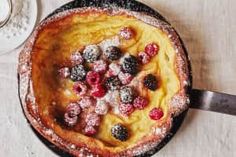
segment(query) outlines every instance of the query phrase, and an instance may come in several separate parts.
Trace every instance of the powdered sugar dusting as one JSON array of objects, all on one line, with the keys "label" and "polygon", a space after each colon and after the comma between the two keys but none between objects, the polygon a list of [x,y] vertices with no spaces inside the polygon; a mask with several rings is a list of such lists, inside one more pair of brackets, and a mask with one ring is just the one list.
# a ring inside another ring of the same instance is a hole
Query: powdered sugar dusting
[{"label": "powdered sugar dusting", "polygon": [[159,143],[160,142],[156,141],[154,142],[149,142],[149,143],[135,148],[135,149],[130,152],[131,155],[135,155],[136,156],[148,151],[156,147]]},{"label": "powdered sugar dusting", "polygon": [[72,93],[70,90],[66,89],[65,91],[64,89],[64,94],[69,97],[70,95],[71,97]]},{"label": "powdered sugar dusting", "polygon": [[182,106],[186,104],[186,100],[183,100],[182,96],[176,95],[172,98],[171,102],[172,106],[176,107],[177,106]]},{"label": "powdered sugar dusting", "polygon": [[53,133],[54,132],[50,129],[45,129],[45,131],[44,131],[46,135],[51,136]]},{"label": "powdered sugar dusting", "polygon": [[188,107],[189,102],[190,102],[188,97],[186,96],[183,97],[183,96],[176,94],[178,95],[176,95],[173,97],[172,98],[170,101],[170,105],[172,106],[173,114],[176,116]]},{"label": "powdered sugar dusting", "polygon": [[154,127],[153,130],[153,134],[159,136],[164,137],[167,130],[165,127]]},{"label": "powdered sugar dusting", "polygon": [[121,114],[119,108],[118,104],[117,106],[114,106],[112,110],[113,112],[114,113],[118,115],[120,115]]},{"label": "powdered sugar dusting", "polygon": [[73,144],[71,144],[70,147],[72,149],[76,149],[76,146]]},{"label": "powdered sugar dusting", "polygon": [[110,91],[104,96],[103,100],[104,100],[109,103],[110,106],[113,107],[118,106],[120,102],[120,100],[119,91],[117,90],[113,90],[115,91]]},{"label": "powdered sugar dusting", "polygon": [[106,49],[111,46],[116,46],[117,48],[120,44],[120,41],[118,36],[115,36],[110,39],[107,39],[101,42],[99,45],[102,51],[105,52]]}]

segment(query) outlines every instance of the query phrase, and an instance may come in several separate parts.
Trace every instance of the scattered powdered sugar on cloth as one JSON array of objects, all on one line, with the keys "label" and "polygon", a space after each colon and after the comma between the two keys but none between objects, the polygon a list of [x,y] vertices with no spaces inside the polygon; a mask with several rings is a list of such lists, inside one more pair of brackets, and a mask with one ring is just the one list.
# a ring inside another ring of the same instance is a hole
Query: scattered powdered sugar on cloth
[{"label": "scattered powdered sugar on cloth", "polygon": [[12,14],[10,19],[8,23],[2,28],[0,30],[0,36],[3,36],[9,39],[15,37],[19,36],[20,35],[26,31],[29,24],[30,17],[29,16],[29,8],[30,0],[23,0],[25,1],[19,0],[12,0],[13,8]]}]

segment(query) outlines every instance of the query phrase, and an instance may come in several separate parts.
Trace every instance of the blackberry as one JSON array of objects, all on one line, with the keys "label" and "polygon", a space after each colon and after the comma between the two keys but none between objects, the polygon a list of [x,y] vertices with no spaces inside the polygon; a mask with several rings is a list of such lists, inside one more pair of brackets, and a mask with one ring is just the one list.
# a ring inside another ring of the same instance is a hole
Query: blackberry
[{"label": "blackberry", "polygon": [[83,52],[83,57],[87,62],[92,63],[97,60],[98,60],[98,59],[101,54],[101,52],[98,46],[96,45],[88,45],[90,46],[86,46]]},{"label": "blackberry", "polygon": [[121,85],[121,83],[118,77],[116,76],[112,76],[108,78],[107,78],[105,82],[106,87],[111,90],[113,91],[119,89]]},{"label": "blackberry", "polygon": [[148,74],[148,75],[144,77],[143,83],[145,87],[153,91],[155,91],[157,89],[158,85],[157,79],[154,75],[150,74]]},{"label": "blackberry", "polygon": [[114,46],[109,46],[105,51],[104,56],[105,54],[106,58],[112,61],[117,60],[121,57],[121,53],[122,53],[120,49],[118,47]]},{"label": "blackberry", "polygon": [[85,79],[86,73],[87,73],[83,65],[77,65],[73,67],[72,66],[70,77],[71,80],[75,82],[76,81],[80,81],[84,79]]},{"label": "blackberry", "polygon": [[123,126],[124,125],[117,123],[119,124],[115,124],[111,129],[111,133],[113,137],[121,141],[125,141],[127,140],[129,135],[128,136],[128,132],[127,128]]},{"label": "blackberry", "polygon": [[125,86],[121,88],[120,92],[120,96],[121,102],[126,103],[131,103],[133,100],[134,96],[133,89],[131,87]]},{"label": "blackberry", "polygon": [[130,56],[124,57],[122,65],[123,70],[128,73],[133,75],[137,74],[139,69],[138,65],[138,61],[136,57],[132,55],[128,55]]}]

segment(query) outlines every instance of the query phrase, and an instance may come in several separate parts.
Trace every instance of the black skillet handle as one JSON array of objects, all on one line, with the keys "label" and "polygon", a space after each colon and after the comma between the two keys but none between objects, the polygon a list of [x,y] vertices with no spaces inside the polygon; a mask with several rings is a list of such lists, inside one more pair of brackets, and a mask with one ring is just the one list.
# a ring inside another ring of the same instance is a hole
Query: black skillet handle
[{"label": "black skillet handle", "polygon": [[236,116],[236,96],[223,93],[208,91],[196,89],[193,89],[191,93],[191,99],[190,97],[191,102],[191,106],[190,107],[192,108],[204,110],[211,111],[228,114]]}]

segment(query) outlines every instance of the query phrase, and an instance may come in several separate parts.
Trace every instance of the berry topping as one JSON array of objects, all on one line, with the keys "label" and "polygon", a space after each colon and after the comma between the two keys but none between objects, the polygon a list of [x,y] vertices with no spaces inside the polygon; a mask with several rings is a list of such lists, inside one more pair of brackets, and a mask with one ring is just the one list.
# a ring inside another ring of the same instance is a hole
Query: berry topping
[{"label": "berry topping", "polygon": [[99,47],[96,45],[88,45],[90,46],[86,46],[83,52],[83,57],[87,62],[91,63],[97,60],[98,60],[98,59],[101,54]]},{"label": "berry topping", "polygon": [[153,43],[146,45],[145,50],[145,54],[146,52],[149,56],[153,57],[157,54],[159,50],[159,46],[157,44]]},{"label": "berry topping", "polygon": [[109,105],[113,107],[115,107],[119,105],[120,101],[119,91],[117,90],[113,90],[115,91],[110,91],[104,96],[104,100],[107,102],[109,102]]},{"label": "berry topping", "polygon": [[105,101],[101,100],[98,100],[96,104],[95,110],[95,114],[96,113],[100,115],[104,115],[107,114],[108,110],[108,105]]},{"label": "berry topping", "polygon": [[129,84],[132,80],[133,79],[132,75],[128,73],[120,72],[118,76],[118,77],[123,85],[125,85]]},{"label": "berry topping", "polygon": [[121,102],[126,103],[131,103],[133,100],[134,96],[133,89],[131,87],[125,86],[121,88],[120,92],[120,96]]},{"label": "berry topping", "polygon": [[148,100],[146,98],[139,96],[138,97],[134,99],[133,106],[136,108],[141,110],[145,108],[148,104]]},{"label": "berry topping", "polygon": [[101,79],[100,74],[96,72],[92,71],[91,71],[87,73],[86,80],[88,84],[92,86],[100,83]]},{"label": "berry topping", "polygon": [[114,91],[115,90],[119,89],[121,84],[120,79],[119,81],[118,77],[114,76],[110,76],[112,77],[107,78],[105,82],[107,88]]},{"label": "berry topping", "polygon": [[74,66],[71,70],[70,79],[73,81],[80,81],[84,79],[86,75],[87,72],[86,71],[83,65],[78,65]]},{"label": "berry topping", "polygon": [[85,135],[90,136],[94,135],[94,133],[95,135],[97,131],[96,130],[93,126],[91,126],[87,125],[84,129],[84,131]]},{"label": "berry topping", "polygon": [[158,120],[162,118],[164,114],[161,108],[153,108],[149,113],[149,117],[154,120]]},{"label": "berry topping", "polygon": [[122,52],[121,51],[118,47],[114,46],[109,46],[105,51],[105,53],[104,54],[106,58],[112,61],[117,60],[121,57]]},{"label": "berry topping", "polygon": [[138,62],[135,56],[131,55],[124,57],[123,60],[122,67],[124,71],[133,75],[137,74],[139,69],[138,64]]},{"label": "berry topping", "polygon": [[69,113],[66,112],[64,115],[64,122],[65,122],[67,126],[71,127],[75,125],[77,123],[78,117],[79,116],[75,116],[71,117],[69,114]]},{"label": "berry topping", "polygon": [[113,137],[121,141],[125,141],[127,140],[129,135],[128,136],[128,131],[126,127],[121,124],[118,124],[114,125],[111,129],[111,133]]},{"label": "berry topping", "polygon": [[130,114],[134,112],[134,108],[132,104],[125,104],[123,103],[119,105],[119,110],[121,114],[125,116],[129,116]]},{"label": "berry topping", "polygon": [[80,52],[77,52],[73,53],[70,57],[71,61],[73,65],[81,64],[85,61],[84,60]]},{"label": "berry topping", "polygon": [[93,99],[87,96],[83,97],[82,97],[79,102],[80,107],[83,109],[87,108],[93,105]]},{"label": "berry topping", "polygon": [[77,95],[82,96],[86,94],[87,90],[87,86],[82,82],[79,81],[77,82],[73,85],[73,90]]},{"label": "berry topping", "polygon": [[145,87],[153,91],[155,91],[157,89],[158,85],[158,84],[157,80],[155,76],[151,74],[147,74],[149,75],[145,76],[143,82]]},{"label": "berry topping", "polygon": [[86,122],[88,126],[99,126],[100,122],[100,118],[98,114],[94,113],[89,113],[91,114],[88,114],[85,120],[85,122]]},{"label": "berry topping", "polygon": [[121,37],[127,40],[131,39],[132,38],[133,38],[135,33],[134,33],[133,29],[132,29],[129,27],[125,27],[121,29],[119,33]]},{"label": "berry topping", "polygon": [[106,90],[103,85],[99,84],[98,84],[94,86],[93,87],[91,91],[92,96],[100,98],[101,97],[102,97],[106,94]]},{"label": "berry topping", "polygon": [[68,78],[70,75],[70,69],[68,67],[64,67],[64,68],[59,69],[59,71],[58,71],[60,76],[63,78]]},{"label": "berry topping", "polygon": [[137,55],[139,56],[139,60],[140,60],[142,64],[146,64],[149,63],[151,58],[150,57],[147,53],[143,52],[141,52]]},{"label": "berry topping", "polygon": [[78,103],[72,102],[74,103],[71,103],[68,105],[66,110],[68,111],[66,111],[70,117],[74,117],[79,115],[81,111],[81,109]]},{"label": "berry topping", "polygon": [[117,76],[121,71],[121,66],[120,65],[115,63],[111,63],[109,66],[109,72],[108,70],[109,75],[113,76]]},{"label": "berry topping", "polygon": [[97,60],[99,61],[95,61],[93,65],[93,69],[95,72],[104,73],[106,71],[107,67],[107,66],[106,62],[102,60]]}]

